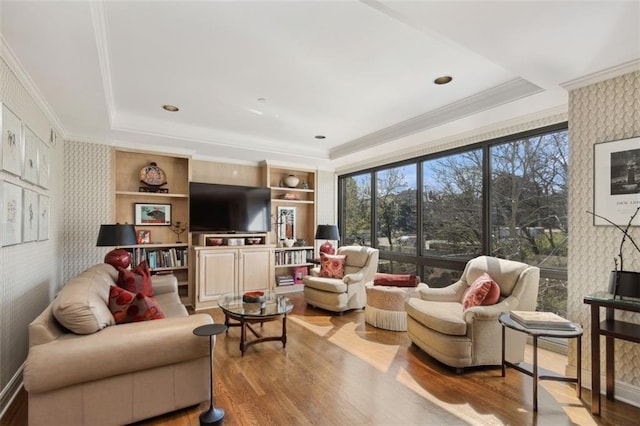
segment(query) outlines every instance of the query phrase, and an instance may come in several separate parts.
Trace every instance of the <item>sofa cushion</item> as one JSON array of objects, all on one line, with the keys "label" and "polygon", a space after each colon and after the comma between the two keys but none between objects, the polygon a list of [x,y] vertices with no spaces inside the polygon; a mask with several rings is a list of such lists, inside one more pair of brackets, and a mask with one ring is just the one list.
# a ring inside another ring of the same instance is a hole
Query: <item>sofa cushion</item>
[{"label": "sofa cushion", "polygon": [[405,302],[405,309],[408,315],[418,322],[426,327],[443,334],[465,336],[467,329],[467,325],[463,318],[463,311],[461,303],[453,302],[437,302],[419,299],[414,297],[409,299]]},{"label": "sofa cushion", "polygon": [[376,273],[373,284],[375,285],[382,286],[407,287],[415,287],[419,284],[419,279],[416,275],[410,274],[396,274],[380,273]]},{"label": "sofa cushion", "polygon": [[135,294],[141,293],[146,296],[154,296],[151,281],[151,274],[146,260],[145,259],[131,270],[129,270],[122,268],[118,268],[119,273],[118,280],[118,286]]},{"label": "sofa cushion", "polygon": [[[466,291],[463,297],[462,303],[465,310],[474,306],[494,304],[497,302],[499,295],[499,285],[486,273],[484,273],[473,282]],[[491,291],[491,298],[484,303],[487,297]]]},{"label": "sofa cushion", "polygon": [[343,279],[345,271],[344,265],[345,265],[346,255],[329,255],[321,252],[320,257],[320,276],[327,278],[334,278]]},{"label": "sofa cushion", "polygon": [[121,324],[133,322],[153,320],[164,318],[164,315],[157,301],[152,297],[146,296],[142,293],[135,294],[115,285],[110,287],[109,303],[109,307],[114,317],[116,324]]}]

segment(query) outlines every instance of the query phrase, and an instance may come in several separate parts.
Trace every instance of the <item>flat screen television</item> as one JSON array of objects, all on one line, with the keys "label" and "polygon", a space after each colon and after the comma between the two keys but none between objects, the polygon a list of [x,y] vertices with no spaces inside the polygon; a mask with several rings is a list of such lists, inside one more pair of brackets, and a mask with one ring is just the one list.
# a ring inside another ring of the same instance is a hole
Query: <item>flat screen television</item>
[{"label": "flat screen television", "polygon": [[271,228],[271,201],[269,188],[190,182],[189,187],[189,228],[191,232],[226,232],[230,233],[241,232],[269,232]]}]

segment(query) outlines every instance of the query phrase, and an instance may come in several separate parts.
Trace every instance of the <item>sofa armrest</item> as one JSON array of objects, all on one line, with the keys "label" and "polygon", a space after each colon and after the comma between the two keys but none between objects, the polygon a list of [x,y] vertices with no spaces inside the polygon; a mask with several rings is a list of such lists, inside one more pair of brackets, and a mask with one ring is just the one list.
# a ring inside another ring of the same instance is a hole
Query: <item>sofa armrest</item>
[{"label": "sofa armrest", "polygon": [[151,283],[154,295],[165,294],[174,292],[177,293],[178,289],[177,278],[172,274],[166,274],[164,275],[153,275],[151,278]]},{"label": "sofa armrest", "polygon": [[439,288],[431,288],[425,285],[426,286],[419,285],[418,289],[421,299],[426,300],[444,302],[460,302],[465,289],[466,289],[466,283],[459,281],[447,287]]},{"label": "sofa armrest", "polygon": [[111,326],[90,335],[77,335],[70,332],[51,342],[31,347],[24,367],[24,386],[28,392],[42,392],[72,385],[195,359],[209,356],[209,339],[193,335],[193,331],[197,326],[214,323],[211,316],[206,314],[196,314],[190,316],[140,322]]},{"label": "sofa armrest", "polygon": [[513,310],[517,310],[519,303],[519,299],[514,296],[509,296],[497,304],[485,306],[477,306],[467,309],[464,313],[464,319],[468,324],[474,320],[497,320],[502,313],[509,312]]}]

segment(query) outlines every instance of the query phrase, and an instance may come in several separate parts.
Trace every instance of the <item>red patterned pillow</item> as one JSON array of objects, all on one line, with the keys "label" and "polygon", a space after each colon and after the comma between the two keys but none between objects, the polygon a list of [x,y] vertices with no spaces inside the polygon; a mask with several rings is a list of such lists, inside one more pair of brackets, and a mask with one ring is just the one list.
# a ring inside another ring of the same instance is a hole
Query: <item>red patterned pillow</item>
[{"label": "red patterned pillow", "polygon": [[117,286],[111,286],[109,297],[109,308],[115,320],[116,324],[121,324],[133,322],[153,320],[165,318],[161,310],[159,305],[153,297],[146,296],[141,293],[135,294]]},{"label": "red patterned pillow", "polygon": [[146,296],[153,296],[153,291],[151,283],[151,274],[146,260],[144,260],[131,270],[129,270],[122,268],[118,268],[119,272],[118,281],[118,286],[135,294],[140,293]]},{"label": "red patterned pillow", "polygon": [[328,278],[337,278],[342,279],[344,276],[344,268],[346,257],[346,255],[329,255],[322,252],[320,254],[320,276]]},{"label": "red patterned pillow", "polygon": [[376,273],[374,280],[374,285],[383,286],[408,287],[416,287],[421,279],[417,276],[412,274],[398,274],[380,273]]},{"label": "red patterned pillow", "polygon": [[467,309],[474,306],[495,304],[499,297],[499,286],[486,272],[479,277],[470,285],[463,298],[463,309]]}]

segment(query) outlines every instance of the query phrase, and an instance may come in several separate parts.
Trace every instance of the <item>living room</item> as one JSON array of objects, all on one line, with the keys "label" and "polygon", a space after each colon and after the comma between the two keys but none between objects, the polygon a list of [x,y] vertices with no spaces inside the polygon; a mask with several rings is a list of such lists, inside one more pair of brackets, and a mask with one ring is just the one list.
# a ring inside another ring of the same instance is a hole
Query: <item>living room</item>
[{"label": "living room", "polygon": [[[533,55],[527,65],[516,61],[518,47],[502,45],[503,52],[484,47],[483,54],[505,68],[514,67],[519,78],[532,78],[543,90],[503,104],[498,104],[457,119],[438,123],[426,131],[400,135],[394,140],[380,144],[372,138],[359,142],[357,136],[343,139],[352,143],[325,149],[315,133],[297,148],[262,141],[252,147],[231,137],[216,145],[201,142],[190,127],[184,139],[179,138],[185,123],[147,128],[148,132],[126,132],[127,128],[141,129],[150,122],[128,123],[105,111],[124,113],[105,101],[104,76],[97,56],[77,62],[72,54],[79,40],[92,45],[101,35],[99,10],[94,6],[34,2],[27,5],[2,1],[2,50],[0,99],[48,146],[51,176],[48,188],[36,190],[50,200],[48,239],[0,247],[1,271],[2,316],[0,360],[3,410],[20,387],[23,364],[28,352],[28,324],[46,307],[66,281],[103,258],[108,249],[95,246],[99,225],[114,222],[115,163],[113,147],[192,158],[191,180],[202,178],[219,183],[258,185],[261,161],[268,160],[293,168],[303,166],[316,170],[318,181],[316,191],[316,223],[338,223],[337,177],[353,172],[568,121],[570,138],[569,201],[568,221],[572,244],[568,256],[567,316],[587,329],[590,319],[588,306],[583,303],[584,295],[606,289],[608,273],[619,242],[619,232],[612,227],[594,226],[592,217],[585,212],[594,208],[593,145],[640,136],[638,113],[639,60],[637,2],[592,2],[578,41],[564,37],[565,26],[552,26],[540,49],[530,54],[557,47],[559,54],[574,49],[583,55],[575,69],[565,70],[560,79],[563,87],[548,82],[550,69],[565,61],[537,63]],[[640,358],[638,345],[617,342],[619,358],[616,374],[617,396],[626,401],[640,401],[640,374],[635,366]],[[512,14],[493,13],[483,17],[518,35],[523,19],[508,19],[524,11],[511,4]],[[154,97],[154,124],[171,118],[168,112],[159,110],[162,103],[177,102],[162,95]],[[588,389],[591,354],[585,335],[583,353],[583,383]],[[383,9],[392,5],[382,2],[348,4],[358,10],[344,13],[361,13],[360,8]],[[275,102],[277,95],[256,94],[255,110]],[[67,41],[69,47],[48,43],[46,35],[31,39],[37,27],[52,39]],[[66,86],[75,78],[86,84],[85,73],[92,69],[93,86]],[[547,4],[546,13],[536,10],[540,19],[567,12]],[[439,30],[451,37],[447,42],[456,48],[454,36],[430,21],[427,32]],[[636,256],[625,261],[628,269],[640,270],[640,259]],[[22,185],[21,179],[2,171],[2,181]],[[458,42],[471,49],[473,36],[459,34]],[[575,353],[571,349],[566,370],[575,369]],[[410,10],[394,10],[412,24]],[[544,98],[555,96],[561,91],[558,103],[543,103]],[[620,317],[638,323],[638,314],[624,314]],[[109,13],[110,4],[97,4],[102,13]],[[71,32],[65,24],[78,15]],[[459,99],[477,93],[460,91]],[[77,100],[87,98],[86,112]],[[638,240],[638,227],[632,227],[631,234]],[[595,33],[591,46],[581,47]],[[592,51],[598,42],[601,57]],[[318,127],[308,127],[305,131],[319,132]],[[115,87],[125,93],[131,86]],[[558,46],[550,42],[555,34]]]}]

